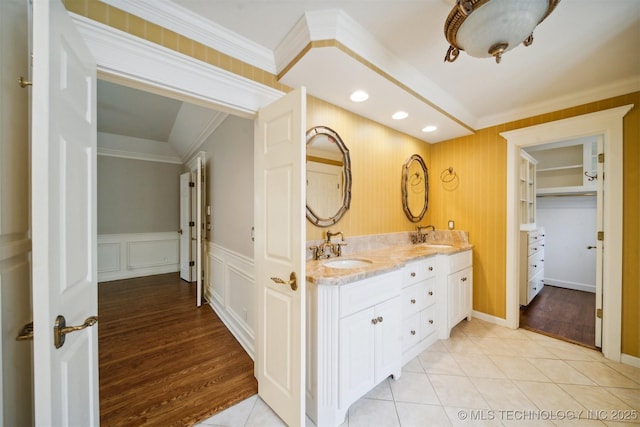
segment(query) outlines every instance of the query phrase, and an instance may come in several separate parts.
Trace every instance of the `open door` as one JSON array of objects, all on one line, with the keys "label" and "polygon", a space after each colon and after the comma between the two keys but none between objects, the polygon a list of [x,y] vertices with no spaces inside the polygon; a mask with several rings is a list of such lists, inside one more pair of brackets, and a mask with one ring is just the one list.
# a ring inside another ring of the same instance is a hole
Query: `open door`
[{"label": "open door", "polygon": [[191,241],[191,260],[194,265],[191,276],[191,282],[196,282],[196,306],[201,307],[203,299],[203,274],[204,276],[202,254],[204,250],[204,240],[206,236],[204,220],[204,201],[205,197],[204,192],[205,166],[206,154],[200,151],[193,159],[188,162],[188,166],[190,170],[190,188],[190,207],[191,211],[189,233]]},{"label": "open door", "polygon": [[192,218],[191,211],[192,199],[191,195],[192,189],[190,185],[192,181],[190,171],[180,175],[180,228],[179,232],[180,246],[180,278],[185,281],[191,283],[194,277],[195,265],[192,258],[192,248],[191,235],[192,228],[190,225]]},{"label": "open door", "polygon": [[[596,299],[595,306],[596,310],[595,317],[595,346],[601,348],[602,346],[602,318],[603,296],[603,270],[604,250],[603,241],[598,234],[596,245]],[[596,219],[596,229],[599,233],[604,230],[604,178],[604,161],[600,162],[601,157],[600,153],[604,153],[604,146],[603,137],[599,136],[597,142],[597,151],[598,155],[597,170]],[[602,154],[602,160],[604,160],[604,154]]]},{"label": "open door", "polygon": [[257,306],[255,371],[259,396],[290,426],[302,426],[305,422],[305,285],[305,158],[306,91],[301,87],[259,111],[255,129],[254,174],[255,267],[256,301]]},{"label": "open door", "polygon": [[97,279],[96,168],[96,65],[62,4],[57,0],[36,0],[32,2],[32,35],[33,45],[31,157],[33,254],[32,284],[34,341],[33,346],[35,426],[99,426],[97,312]]}]

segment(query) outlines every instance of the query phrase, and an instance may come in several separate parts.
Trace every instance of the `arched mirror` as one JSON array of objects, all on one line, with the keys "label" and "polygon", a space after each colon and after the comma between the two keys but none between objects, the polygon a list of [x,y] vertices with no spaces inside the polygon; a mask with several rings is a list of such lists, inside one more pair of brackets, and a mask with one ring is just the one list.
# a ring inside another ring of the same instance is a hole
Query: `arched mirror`
[{"label": "arched mirror", "polygon": [[428,171],[423,159],[420,155],[414,153],[405,163],[403,167],[402,187],[403,207],[405,213],[408,219],[413,222],[417,222],[421,221],[428,208]]},{"label": "arched mirror", "polygon": [[317,126],[308,130],[306,134],[306,171],[307,175],[306,214],[308,220],[319,227],[327,227],[337,223],[349,208],[351,195],[351,175],[349,151],[337,133],[328,127],[322,126]]}]

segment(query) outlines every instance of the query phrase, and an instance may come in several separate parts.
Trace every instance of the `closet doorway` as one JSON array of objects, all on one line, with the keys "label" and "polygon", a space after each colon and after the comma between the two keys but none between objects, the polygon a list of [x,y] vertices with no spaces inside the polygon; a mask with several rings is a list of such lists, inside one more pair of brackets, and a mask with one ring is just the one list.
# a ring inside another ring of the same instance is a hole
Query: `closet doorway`
[{"label": "closet doorway", "polygon": [[598,289],[598,276],[602,270],[602,262],[598,260],[597,238],[601,225],[604,210],[602,194],[602,171],[598,171],[598,154],[604,152],[602,136],[596,135],[529,147],[523,150],[529,155],[535,170],[535,225],[544,239],[539,248],[543,252],[533,264],[544,267],[538,283],[538,293],[527,304],[520,307],[520,326],[528,329],[593,348],[601,347],[600,328],[596,328],[596,307],[602,306],[595,301],[602,296]]}]

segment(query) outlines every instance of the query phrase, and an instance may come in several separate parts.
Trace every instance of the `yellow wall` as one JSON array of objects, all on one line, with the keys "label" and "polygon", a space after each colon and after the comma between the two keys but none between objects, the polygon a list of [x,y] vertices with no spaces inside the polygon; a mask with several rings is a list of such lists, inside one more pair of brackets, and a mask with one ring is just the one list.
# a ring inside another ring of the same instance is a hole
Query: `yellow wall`
[{"label": "yellow wall", "polygon": [[[408,220],[403,210],[401,192],[402,167],[407,159],[413,154],[420,154],[428,166],[430,146],[423,142],[323,101],[309,96],[307,102],[307,128],[322,125],[329,127],[338,133],[349,150],[352,173],[352,196],[350,209],[335,226],[324,228],[316,227],[307,221],[307,240],[323,239],[327,230],[334,232],[342,231],[346,237],[414,230],[417,225]],[[425,225],[430,224],[428,211],[421,224]],[[433,180],[433,173],[429,168],[429,179]]]},{"label": "yellow wall", "polygon": [[[484,129],[471,136],[424,147],[422,153],[430,172],[430,197],[429,210],[423,223],[433,223],[439,228],[445,227],[447,219],[455,219],[457,229],[467,230],[474,245],[474,309],[501,318],[505,318],[505,268],[506,232],[505,228],[506,180],[506,143],[498,133],[629,104],[636,105],[624,119],[623,295],[622,322],[622,352],[640,358],[640,228],[638,219],[640,201],[640,92],[626,95]],[[410,230],[415,225],[403,219],[400,201],[400,173],[403,160],[422,146],[411,138],[325,103],[309,99],[307,126],[323,125],[331,127],[340,134],[351,151],[354,175],[352,209],[337,226],[348,236]],[[275,76],[164,29],[95,0],[63,0],[68,10],[106,24],[280,90],[288,91],[287,87],[280,84]],[[440,171],[452,166],[459,177],[459,187],[453,191],[445,190],[439,181]],[[307,238],[318,238],[323,230],[309,226]],[[406,143],[410,145],[409,149],[398,146]]]},{"label": "yellow wall", "polygon": [[504,262],[506,254],[505,208],[506,204],[506,142],[498,133],[630,104],[636,105],[624,119],[624,149],[623,265],[622,353],[640,356],[640,293],[639,289],[640,265],[640,229],[638,217],[640,208],[640,92],[630,94],[509,123],[481,130],[470,136],[451,140],[433,145],[431,149],[431,169],[434,173],[450,166],[454,168],[459,177],[459,187],[453,191],[446,191],[440,186],[432,185],[430,209],[432,222],[439,228],[445,227],[447,219],[455,219],[457,228],[469,231],[470,240],[474,245],[474,309],[501,318],[506,318],[506,270]]}]

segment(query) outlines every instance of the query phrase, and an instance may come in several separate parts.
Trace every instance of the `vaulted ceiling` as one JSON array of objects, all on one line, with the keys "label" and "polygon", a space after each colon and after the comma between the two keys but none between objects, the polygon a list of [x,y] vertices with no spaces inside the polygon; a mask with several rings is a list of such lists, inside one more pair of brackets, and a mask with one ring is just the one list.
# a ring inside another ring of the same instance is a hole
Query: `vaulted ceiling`
[{"label": "vaulted ceiling", "polygon": [[[534,43],[528,47],[520,46],[505,54],[499,65],[492,58],[482,59],[469,57],[463,51],[455,63],[443,62],[448,45],[443,33],[444,23],[452,7],[453,0],[211,0],[102,0],[107,3],[191,38],[278,76],[281,82],[292,87],[304,85],[310,94],[430,143],[468,134],[485,127],[640,90],[640,0],[562,0],[553,12],[534,32]],[[99,86],[99,125],[105,133],[166,142],[180,158],[188,154],[203,136],[223,120],[224,115],[149,94],[127,95],[127,90],[102,82]],[[349,99],[350,92],[362,88],[371,94],[368,102],[354,103]],[[410,113],[406,120],[393,120],[390,115],[399,109]],[[438,125],[438,130],[429,134],[420,131],[426,125]],[[196,118],[200,130],[194,131],[194,124],[185,125],[185,120]],[[152,125],[141,125],[149,115]],[[148,99],[149,108],[138,104]]]}]

